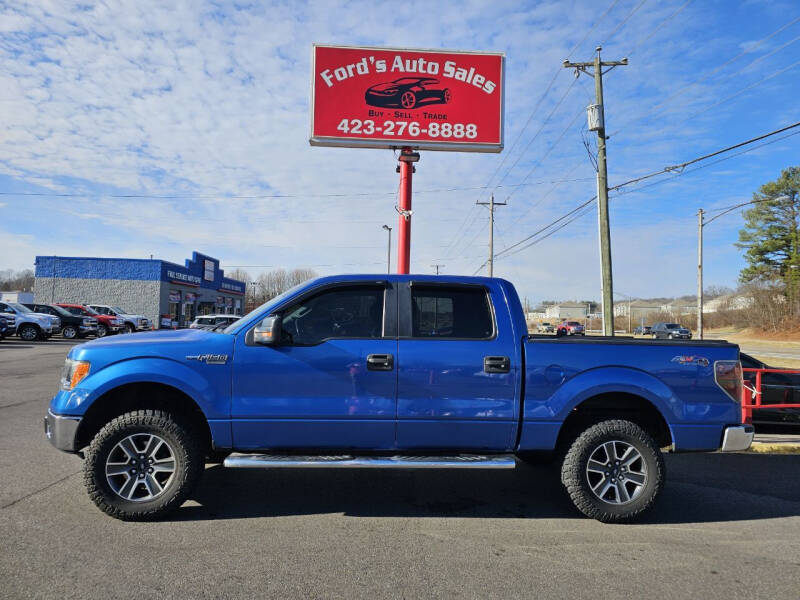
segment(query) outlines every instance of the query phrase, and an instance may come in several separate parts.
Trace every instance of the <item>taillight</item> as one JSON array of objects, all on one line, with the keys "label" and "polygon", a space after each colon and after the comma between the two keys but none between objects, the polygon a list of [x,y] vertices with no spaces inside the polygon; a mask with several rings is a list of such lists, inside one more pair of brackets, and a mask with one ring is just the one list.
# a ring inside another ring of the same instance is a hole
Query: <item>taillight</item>
[{"label": "taillight", "polygon": [[715,380],[718,386],[722,389],[737,403],[741,403],[743,384],[741,363],[738,361],[716,361],[714,365]]}]

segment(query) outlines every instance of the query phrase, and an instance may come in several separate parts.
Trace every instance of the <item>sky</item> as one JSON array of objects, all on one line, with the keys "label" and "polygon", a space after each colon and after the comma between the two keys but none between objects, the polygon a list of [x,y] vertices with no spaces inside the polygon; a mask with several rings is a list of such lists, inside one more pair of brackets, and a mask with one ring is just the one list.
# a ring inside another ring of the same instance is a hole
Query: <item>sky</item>
[{"label": "sky", "polygon": [[[502,252],[594,196],[596,135],[586,131],[585,107],[595,98],[592,79],[562,68],[562,60],[590,61],[599,45],[605,60],[630,59],[604,76],[609,185],[615,185],[800,121],[800,7],[795,0],[607,0],[407,2],[90,2],[0,2],[0,269],[32,269],[35,255],[154,257],[181,263],[195,250],[220,258],[222,268],[244,267],[253,276],[272,268],[311,267],[321,274],[386,271],[386,223],[397,231],[395,157],[390,149],[312,148],[308,142],[312,43],[505,52],[505,149],[500,154],[423,151],[414,179],[411,272],[458,274],[487,274],[488,210],[475,204],[493,196],[508,205],[496,208],[495,276],[508,278],[528,300],[600,298],[600,275],[596,208],[519,253]],[[768,140],[611,193],[610,212],[616,298],[691,295],[696,288],[697,214],[743,202],[800,157],[800,128]],[[705,284],[734,286],[745,261],[734,244],[744,220],[736,210],[705,227]]]}]

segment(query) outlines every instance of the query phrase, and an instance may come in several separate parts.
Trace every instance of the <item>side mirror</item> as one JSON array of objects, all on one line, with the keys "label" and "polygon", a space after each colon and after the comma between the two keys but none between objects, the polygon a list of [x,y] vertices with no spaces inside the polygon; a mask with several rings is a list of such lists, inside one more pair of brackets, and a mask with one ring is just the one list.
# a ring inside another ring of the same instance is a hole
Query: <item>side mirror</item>
[{"label": "side mirror", "polygon": [[281,330],[282,318],[279,316],[271,316],[263,319],[253,330],[253,342],[257,344],[266,345],[276,345],[279,341],[281,337]]}]

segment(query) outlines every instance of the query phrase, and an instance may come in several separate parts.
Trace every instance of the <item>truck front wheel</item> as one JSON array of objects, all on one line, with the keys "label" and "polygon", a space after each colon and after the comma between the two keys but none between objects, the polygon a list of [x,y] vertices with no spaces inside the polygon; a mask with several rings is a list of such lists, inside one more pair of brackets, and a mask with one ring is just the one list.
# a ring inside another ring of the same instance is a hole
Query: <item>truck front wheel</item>
[{"label": "truck front wheel", "polygon": [[570,446],[562,463],[561,476],[562,482],[576,507],[585,515],[606,523],[633,521],[653,506],[663,486],[665,470],[662,454],[656,442],[637,424],[624,420],[606,420],[589,427]]},{"label": "truck front wheel", "polygon": [[204,467],[204,453],[192,435],[192,427],[180,416],[157,410],[136,410],[122,415],[112,420],[99,431],[90,444],[84,465],[84,480],[90,499],[104,512],[120,520],[141,521],[157,519],[180,506],[186,499],[200,478]]}]

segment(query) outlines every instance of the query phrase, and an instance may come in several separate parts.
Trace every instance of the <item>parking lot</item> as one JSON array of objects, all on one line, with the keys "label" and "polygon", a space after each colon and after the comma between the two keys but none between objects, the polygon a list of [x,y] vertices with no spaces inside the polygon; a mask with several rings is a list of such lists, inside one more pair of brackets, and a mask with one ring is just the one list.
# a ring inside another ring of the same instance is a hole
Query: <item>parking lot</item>
[{"label": "parking lot", "polygon": [[55,338],[47,343],[26,343],[14,338],[0,342],[0,526],[4,537],[0,557],[1,598],[202,597],[370,597],[524,597],[601,598],[642,596],[656,598],[797,598],[800,567],[800,456],[745,454],[668,455],[667,484],[658,507],[640,524],[607,526],[578,515],[548,468],[524,466],[509,472],[331,470],[232,471],[213,464],[191,500],[165,523],[123,523],[98,512],[83,490],[80,458],[53,450],[43,435],[42,417],[55,390],[64,357],[73,343]]}]

